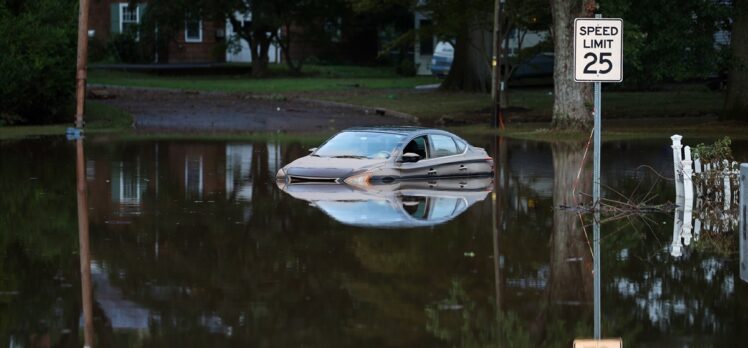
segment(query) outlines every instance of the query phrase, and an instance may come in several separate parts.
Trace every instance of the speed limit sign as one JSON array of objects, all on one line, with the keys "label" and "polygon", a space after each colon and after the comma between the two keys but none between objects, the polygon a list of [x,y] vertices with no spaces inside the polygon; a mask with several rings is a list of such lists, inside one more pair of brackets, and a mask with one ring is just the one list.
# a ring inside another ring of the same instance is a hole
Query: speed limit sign
[{"label": "speed limit sign", "polygon": [[611,18],[576,18],[574,28],[574,67],[574,79],[578,82],[621,82],[623,78],[623,19]]}]

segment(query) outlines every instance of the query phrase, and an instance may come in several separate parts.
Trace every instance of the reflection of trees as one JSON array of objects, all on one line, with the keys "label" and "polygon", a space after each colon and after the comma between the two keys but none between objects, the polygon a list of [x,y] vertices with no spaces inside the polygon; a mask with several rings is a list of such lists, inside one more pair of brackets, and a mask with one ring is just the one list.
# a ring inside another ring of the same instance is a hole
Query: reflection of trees
[{"label": "reflection of trees", "polygon": [[[554,166],[554,178],[553,201],[554,208],[553,221],[553,230],[550,243],[550,275],[549,294],[551,302],[578,302],[585,303],[592,300],[592,290],[591,255],[582,224],[578,215],[559,209],[560,206],[574,206],[576,202],[582,203],[580,198],[574,197],[576,192],[591,192],[591,181],[589,168],[583,164],[584,148],[583,144],[571,143],[554,143],[552,147]],[[580,167],[581,173],[578,178]]]},{"label": "reflection of trees", "polygon": [[583,164],[584,144],[560,142],[552,144],[554,174],[553,197],[553,227],[549,247],[550,254],[548,283],[545,290],[546,306],[536,321],[534,337],[543,337],[542,342],[557,344],[565,341],[570,342],[573,338],[568,333],[582,330],[591,313],[592,291],[592,263],[591,254],[579,215],[558,208],[562,206],[574,206],[582,200],[575,196],[575,192],[590,192],[591,182],[589,169]]},{"label": "reflection of trees", "polygon": [[[576,215],[551,209],[561,204],[571,205],[571,189],[583,153],[572,144],[538,145],[530,149],[543,165],[552,166],[545,154],[554,154],[553,199],[521,184],[509,169],[510,185],[501,191],[502,229],[499,235],[501,311],[496,312],[490,201],[479,202],[449,223],[432,228],[403,231],[361,229],[338,224],[320,211],[273,188],[265,144],[257,143],[253,169],[253,202],[228,201],[225,194],[208,189],[203,203],[186,200],[180,176],[184,162],[168,154],[169,144],[161,146],[159,196],[155,195],[153,177],[144,193],[142,215],[121,217],[126,224],[105,224],[112,209],[108,183],[91,182],[92,224],[92,253],[122,296],[151,312],[148,333],[123,332],[111,327],[101,306],[94,305],[96,331],[101,347],[112,342],[148,346],[206,346],[229,345],[276,346],[546,346],[567,345],[573,337],[591,335],[591,280],[589,252]],[[80,346],[77,335],[59,334],[65,330],[78,333],[80,298],[76,247],[72,147],[45,142],[24,141],[3,149],[0,165],[0,275],[1,289],[19,295],[0,295],[0,339],[28,342],[46,337],[62,346]],[[673,226],[665,225],[651,233],[614,232],[620,225],[603,226],[603,325],[605,334],[620,335],[631,345],[671,335],[704,337],[704,344],[730,345],[744,336],[747,287],[738,280],[736,260],[704,256],[697,249],[676,261],[660,250],[666,245]],[[140,156],[143,173],[154,173],[153,143],[90,144],[89,156],[96,160],[96,180],[101,180],[113,161],[131,161]],[[302,147],[283,146],[285,162],[306,153]],[[625,189],[634,184],[604,174],[607,184]],[[226,164],[218,157],[210,166],[206,155],[206,177]],[[508,141],[510,163],[522,164],[524,160]],[[208,143],[209,151],[220,156],[222,143]],[[589,176],[584,176],[578,191],[589,192]],[[527,200],[534,199],[534,208],[518,208]],[[550,176],[530,174],[530,184],[535,177],[549,182]],[[243,211],[249,206],[254,212],[245,221]],[[168,161],[178,162],[173,170]]]},{"label": "reflection of trees", "polygon": [[78,272],[77,242],[75,214],[75,173],[72,148],[60,140],[45,139],[41,141],[0,142],[2,157],[0,162],[0,258],[0,339],[6,346],[11,339],[17,344],[28,346],[45,342],[62,346],[81,346],[77,336],[80,311],[80,284]]},{"label": "reflection of trees", "polygon": [[672,231],[672,217],[657,217],[667,221],[661,229],[634,231],[626,222],[604,225],[604,231],[621,229],[627,233],[612,234],[604,240],[602,252],[608,257],[602,265],[604,318],[603,327],[609,331],[623,335],[624,341],[633,342],[649,341],[666,337],[690,337],[693,346],[738,346],[748,338],[748,332],[742,329],[748,326],[744,313],[748,305],[748,288],[740,281],[737,256],[726,257],[697,251],[690,251],[675,259],[669,253],[667,247]]}]

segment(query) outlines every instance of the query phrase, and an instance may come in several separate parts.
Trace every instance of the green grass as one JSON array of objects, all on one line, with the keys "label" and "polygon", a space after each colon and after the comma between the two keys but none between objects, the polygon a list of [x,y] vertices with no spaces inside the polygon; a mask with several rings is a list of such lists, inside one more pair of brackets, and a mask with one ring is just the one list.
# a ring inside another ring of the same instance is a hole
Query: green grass
[{"label": "green grass", "polygon": [[[491,100],[487,94],[462,93],[414,90],[416,85],[437,83],[438,79],[431,77],[403,77],[396,75],[391,67],[332,66],[312,65],[304,67],[304,76],[291,77],[284,65],[270,65],[268,78],[255,78],[245,75],[220,75],[172,76],[99,70],[92,70],[89,75],[91,83],[134,87],[150,87],[192,90],[257,93],[276,97],[299,96],[333,101],[375,108],[379,107],[414,115],[425,125],[443,126],[439,121],[444,118],[459,122],[464,120],[473,125],[456,128],[461,132],[499,134],[487,127],[491,114]],[[603,135],[606,140],[657,137],[678,133],[691,137],[701,136],[707,139],[723,135],[738,139],[748,138],[748,127],[741,124],[725,124],[714,121],[714,117],[703,117],[692,120],[683,116],[715,116],[722,109],[723,93],[710,91],[698,84],[685,86],[677,85],[666,91],[648,92],[625,92],[605,90],[603,94]],[[527,89],[509,89],[506,117],[508,128],[500,135],[539,140],[587,139],[588,134],[548,131],[552,111],[553,97],[551,88]],[[130,115],[101,103],[89,102],[87,114],[87,129],[89,133],[121,131],[129,128],[131,121]],[[125,136],[138,138],[211,139],[248,139],[271,136],[258,133],[219,134],[207,133],[169,134],[141,134],[124,132]],[[30,135],[62,134],[66,125],[50,126],[0,128],[0,138],[19,137]]]},{"label": "green grass", "polygon": [[[445,116],[458,120],[473,122],[488,122],[490,115],[490,97],[486,94],[462,93],[452,93],[437,91],[417,91],[413,89],[416,85],[439,83],[438,79],[429,76],[403,77],[396,75],[391,67],[328,66],[312,65],[304,67],[304,76],[292,78],[284,66],[270,65],[268,78],[253,78],[246,75],[222,75],[172,76],[99,70],[90,71],[90,83],[135,87],[149,87],[191,90],[241,92],[275,95],[296,95],[370,107],[380,107],[414,115],[427,125]],[[699,116],[719,113],[722,106],[723,94],[707,90],[704,86],[695,85],[688,88],[654,92],[627,92],[607,91],[603,93],[603,118],[643,118],[681,116]],[[551,119],[553,101],[552,88],[539,89],[510,89],[508,96],[509,108],[506,118],[525,122]]]},{"label": "green grass", "polygon": [[266,78],[253,78],[246,75],[231,76],[227,75],[170,76],[103,70],[92,70],[89,74],[89,83],[133,87],[166,88],[172,89],[212,91],[261,93],[265,94],[292,93],[319,91],[354,91],[360,89],[411,89],[418,85],[434,83],[438,80],[430,76],[406,77],[397,76],[388,68],[332,67],[320,66],[308,68],[308,74],[300,77],[290,77],[283,74],[273,74]]},{"label": "green grass", "polygon": [[[681,118],[665,119],[660,118],[656,119],[616,120],[603,120],[602,129],[602,141],[650,139],[666,139],[675,134],[679,134],[687,138],[689,142],[712,142],[727,135],[734,140],[748,140],[748,124],[744,123],[724,122],[719,122],[712,118]],[[522,124],[510,124],[502,131],[492,129],[484,125],[474,125],[449,128],[454,131],[462,134],[487,135],[500,135],[512,138],[540,141],[587,141],[591,132],[556,131],[549,129],[549,123],[524,123]]]},{"label": "green grass", "polygon": [[[86,133],[104,133],[121,132],[130,129],[133,120],[131,115],[117,108],[95,101],[87,101],[86,106],[85,117],[86,127],[85,129]],[[74,112],[70,110],[71,122],[67,124],[63,124],[32,126],[10,126],[0,127],[0,139],[12,139],[29,137],[34,136],[59,135],[64,135],[67,128],[73,126],[73,118]]]},{"label": "green grass", "polygon": [[324,131],[303,133],[250,132],[223,133],[219,132],[215,133],[203,132],[198,133],[192,132],[128,132],[120,134],[114,134],[108,137],[111,139],[131,141],[156,140],[165,140],[180,141],[184,140],[195,141],[215,141],[258,142],[281,143],[299,143],[303,145],[314,146],[318,145],[334,134],[334,132]]},{"label": "green grass", "polygon": [[[411,114],[418,117],[421,121],[428,123],[445,116],[457,119],[487,123],[490,118],[490,97],[484,94],[454,93],[435,91],[426,92],[406,90],[374,91],[350,95],[319,94],[317,98],[373,107],[381,107]],[[635,92],[611,92],[603,93],[603,118],[656,118],[678,116],[691,116],[716,115],[722,107],[723,97],[721,93],[705,90],[701,91]],[[508,91],[509,110],[506,117],[516,121],[525,121],[550,120],[552,114],[553,96],[550,89],[520,89]]]}]

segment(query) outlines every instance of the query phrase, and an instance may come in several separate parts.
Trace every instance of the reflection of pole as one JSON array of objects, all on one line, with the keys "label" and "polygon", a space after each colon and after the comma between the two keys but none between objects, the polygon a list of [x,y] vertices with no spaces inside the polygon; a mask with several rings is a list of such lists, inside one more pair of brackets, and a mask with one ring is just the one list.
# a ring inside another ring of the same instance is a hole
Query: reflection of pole
[{"label": "reflection of pole", "polygon": [[77,58],[76,83],[76,105],[75,124],[76,128],[83,128],[84,124],[83,118],[84,114],[85,97],[87,73],[88,35],[89,0],[80,0],[79,9],[79,22],[78,35]]},{"label": "reflection of pole", "polygon": [[499,235],[499,208],[497,201],[497,195],[499,192],[500,187],[499,182],[499,165],[500,161],[499,152],[499,148],[500,144],[497,137],[494,137],[494,189],[491,195],[492,201],[492,221],[493,243],[493,250],[495,286],[496,316],[499,317],[501,308],[500,307],[501,288],[500,279],[500,262],[499,243],[498,239]]},{"label": "reflection of pole", "polygon": [[77,190],[77,203],[79,231],[81,284],[82,294],[82,303],[84,319],[84,337],[85,347],[93,347],[93,337],[92,296],[92,290],[90,260],[89,237],[88,207],[87,196],[87,187],[85,171],[85,161],[83,145],[83,139],[79,137],[76,141],[76,168]]}]

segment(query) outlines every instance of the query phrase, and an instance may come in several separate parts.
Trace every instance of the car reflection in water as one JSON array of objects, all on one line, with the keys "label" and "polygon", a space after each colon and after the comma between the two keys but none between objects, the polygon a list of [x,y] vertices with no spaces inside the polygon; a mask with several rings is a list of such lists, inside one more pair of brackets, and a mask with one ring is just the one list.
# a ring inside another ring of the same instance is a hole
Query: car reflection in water
[{"label": "car reflection in water", "polygon": [[474,204],[485,199],[493,187],[493,180],[490,176],[479,178],[441,179],[426,181],[404,181],[388,184],[378,184],[363,188],[340,184],[305,183],[299,184],[288,184],[282,180],[277,181],[278,187],[295,198],[307,201],[340,223],[362,227],[393,228],[405,228],[433,226],[450,221],[461,214]]}]

